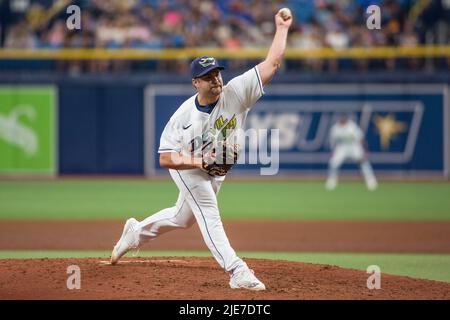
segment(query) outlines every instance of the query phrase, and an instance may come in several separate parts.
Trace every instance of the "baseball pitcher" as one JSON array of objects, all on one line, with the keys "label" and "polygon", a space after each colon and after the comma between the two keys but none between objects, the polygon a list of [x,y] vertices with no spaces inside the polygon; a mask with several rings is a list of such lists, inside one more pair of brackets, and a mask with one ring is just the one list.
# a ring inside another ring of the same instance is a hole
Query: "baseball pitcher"
[{"label": "baseball pitcher", "polygon": [[264,93],[264,87],[272,78],[281,64],[285,50],[288,30],[292,22],[292,15],[280,10],[275,16],[276,32],[266,58],[263,62],[223,85],[221,71],[225,68],[220,66],[214,57],[205,56],[194,59],[190,66],[192,81],[197,93],[182,104],[169,120],[161,136],[159,150],[161,166],[167,169],[180,192],[175,206],[161,210],[140,222],[133,218],[127,220],[121,237],[112,251],[111,264],[116,264],[125,253],[169,231],[181,228],[187,228],[197,222],[205,243],[218,263],[230,276],[230,288],[243,288],[251,290],[265,290],[265,285],[255,277],[253,272],[231,247],[222,223],[217,202],[217,195],[227,173],[236,161],[240,149],[234,138],[237,131],[243,129],[247,114],[252,107]]}]

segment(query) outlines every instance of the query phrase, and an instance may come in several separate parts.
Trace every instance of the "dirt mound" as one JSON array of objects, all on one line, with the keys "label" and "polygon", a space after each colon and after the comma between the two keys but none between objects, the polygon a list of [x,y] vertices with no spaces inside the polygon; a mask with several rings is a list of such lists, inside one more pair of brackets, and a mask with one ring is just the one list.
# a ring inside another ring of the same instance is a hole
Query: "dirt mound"
[{"label": "dirt mound", "polygon": [[[262,292],[230,289],[228,285],[228,275],[222,271],[212,258],[188,257],[153,257],[151,258],[128,258],[123,260],[116,266],[109,265],[105,259],[12,259],[0,260],[0,299],[129,299],[176,300],[183,299],[190,300],[211,299],[229,300],[231,299],[242,300],[341,299],[450,299],[450,284],[434,281],[382,274],[381,279],[381,290],[369,290],[366,286],[368,275],[362,271],[346,269],[333,266],[258,259],[246,259],[247,263],[253,268],[256,274],[267,286],[267,290]],[[81,277],[81,289],[67,289],[67,281],[71,274],[66,273],[70,265],[79,265]]]}]

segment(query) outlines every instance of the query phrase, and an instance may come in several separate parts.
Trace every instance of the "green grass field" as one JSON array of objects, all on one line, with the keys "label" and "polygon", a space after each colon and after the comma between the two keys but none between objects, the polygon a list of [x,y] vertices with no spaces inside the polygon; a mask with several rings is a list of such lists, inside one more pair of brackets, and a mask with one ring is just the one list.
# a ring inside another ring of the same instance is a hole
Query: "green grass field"
[{"label": "green grass field", "polygon": [[[325,191],[323,182],[238,182],[228,181],[223,184],[219,197],[219,205],[223,219],[262,219],[297,220],[450,220],[450,183],[383,183],[376,192],[368,192],[362,182],[344,182],[334,191]],[[68,180],[56,181],[0,181],[0,219],[122,219],[132,216],[143,218],[163,208],[171,206],[175,203],[178,193],[175,185],[172,181],[155,182],[140,180],[90,180],[84,181]]]},{"label": "green grass field", "polygon": [[[383,220],[412,221],[429,220],[450,221],[450,183],[402,183],[390,182],[382,183],[376,192],[368,192],[362,182],[344,182],[333,192],[325,191],[323,182],[245,182],[227,181],[222,188],[218,199],[223,219],[325,220]],[[163,208],[173,205],[178,195],[176,186],[170,181],[121,180],[59,180],[55,181],[0,181],[0,220],[34,219],[125,219],[131,215],[141,219]],[[239,252],[244,257],[279,259],[337,265],[343,267],[365,270],[369,264],[377,264],[386,273],[450,282],[450,255],[442,254],[302,253],[258,252]],[[0,258],[79,257],[107,257],[110,252],[96,251],[4,251],[0,250]],[[144,252],[140,255],[197,255],[210,256],[209,252]]]}]

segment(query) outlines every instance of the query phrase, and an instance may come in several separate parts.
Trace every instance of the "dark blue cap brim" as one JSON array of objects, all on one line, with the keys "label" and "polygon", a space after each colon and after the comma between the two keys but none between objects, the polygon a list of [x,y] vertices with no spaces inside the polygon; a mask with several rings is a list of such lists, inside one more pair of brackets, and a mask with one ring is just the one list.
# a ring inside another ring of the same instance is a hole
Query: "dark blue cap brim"
[{"label": "dark blue cap brim", "polygon": [[205,75],[211,71],[215,69],[223,70],[226,68],[222,66],[213,66],[213,65],[209,67],[204,69],[200,73],[196,75],[192,75],[192,78],[197,78],[202,76]]}]

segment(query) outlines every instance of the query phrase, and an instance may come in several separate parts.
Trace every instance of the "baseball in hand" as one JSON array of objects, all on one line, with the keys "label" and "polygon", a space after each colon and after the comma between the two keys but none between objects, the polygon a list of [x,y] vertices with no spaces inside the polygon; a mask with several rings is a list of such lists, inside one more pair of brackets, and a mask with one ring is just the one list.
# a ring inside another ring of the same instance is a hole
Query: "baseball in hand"
[{"label": "baseball in hand", "polygon": [[292,17],[292,14],[290,9],[288,8],[283,8],[279,10],[279,12],[281,16],[285,21]]}]

